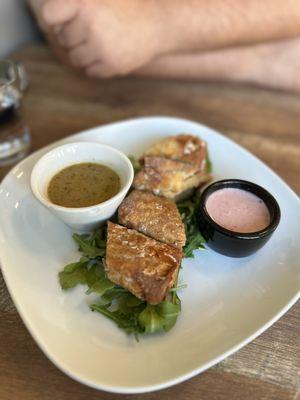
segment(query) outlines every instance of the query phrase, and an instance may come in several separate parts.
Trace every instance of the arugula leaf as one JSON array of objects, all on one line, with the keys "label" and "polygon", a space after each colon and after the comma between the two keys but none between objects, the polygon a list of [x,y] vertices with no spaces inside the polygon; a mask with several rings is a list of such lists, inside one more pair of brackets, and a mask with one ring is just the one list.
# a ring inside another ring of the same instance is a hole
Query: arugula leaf
[{"label": "arugula leaf", "polygon": [[104,256],[105,254],[106,247],[107,231],[107,227],[106,225],[97,229],[91,236],[90,240],[92,245],[104,250]]},{"label": "arugula leaf", "polygon": [[140,306],[143,302],[143,301],[139,299],[135,296],[129,293],[128,297],[127,295],[126,303],[127,307],[131,307],[129,308]]},{"label": "arugula leaf", "polygon": [[92,304],[90,307],[92,311],[96,311],[100,313],[113,321],[122,329],[129,333],[133,333],[138,341],[138,334],[149,334],[157,332],[166,331],[170,330],[175,324],[178,316],[181,310],[181,302],[175,291],[172,294],[172,301],[164,301],[157,305],[151,305],[137,298],[125,289],[118,287],[108,290],[100,299],[100,304]]},{"label": "arugula leaf", "polygon": [[132,314],[139,314],[146,306],[146,302],[139,299],[135,296],[133,295],[129,292],[127,292],[122,295],[119,299],[118,304],[118,311],[122,314],[128,316]]},{"label": "arugula leaf", "polygon": [[171,329],[174,325],[180,312],[180,304],[176,304],[166,301],[164,301],[159,304],[154,306],[149,304],[146,307],[139,315],[139,321],[140,325],[144,328],[144,333],[153,333],[163,331],[161,330],[167,331]]},{"label": "arugula leaf", "polygon": [[103,262],[96,260],[91,260],[88,265],[89,269],[87,270],[86,277],[86,282],[89,287],[85,294],[90,294],[94,292],[100,294],[98,295],[103,295],[106,291],[111,289],[116,285],[108,279],[104,270]]},{"label": "arugula leaf", "polygon": [[89,258],[95,258],[100,256],[102,257],[105,255],[103,249],[96,246],[87,235],[81,235],[74,233],[73,238],[78,245],[79,247],[79,252],[80,250],[83,254],[83,255]]},{"label": "arugula leaf", "polygon": [[206,172],[210,174],[211,172],[212,174],[213,166],[208,154],[207,153],[206,160]]},{"label": "arugula leaf", "polygon": [[103,295],[107,290],[111,289],[116,285],[108,279],[105,274],[106,273],[103,273],[89,288],[86,292],[86,294],[96,293],[100,295]]},{"label": "arugula leaf", "polygon": [[124,330],[129,334],[134,334],[137,341],[139,334],[143,333],[143,327],[139,323],[138,316],[146,307],[147,303],[137,298],[125,289],[117,286],[107,291],[100,299],[100,304],[92,304],[90,307],[92,311],[96,311],[100,313],[115,322],[118,326],[120,328]]},{"label": "arugula leaf", "polygon": [[129,156],[128,158],[129,158],[132,164],[134,171],[135,174],[137,174],[140,170],[141,172],[142,166],[138,160],[138,159],[133,156]]},{"label": "arugula leaf", "polygon": [[204,249],[205,240],[202,236],[199,229],[198,217],[199,207],[199,195],[197,192],[191,199],[181,202],[177,204],[178,209],[185,227],[187,241],[183,249],[186,258],[194,258],[193,251],[197,249]]},{"label": "arugula leaf", "polygon": [[201,233],[197,230],[192,231],[192,229],[189,233],[186,244],[184,247],[184,253],[186,258],[194,258],[194,256],[193,251],[197,249],[202,250],[200,249],[204,249],[203,243],[204,245],[205,241],[206,240],[202,237]]},{"label": "arugula leaf", "polygon": [[177,292],[179,290],[187,288],[187,284],[180,284],[182,285],[174,286],[170,289],[169,288],[169,293]]},{"label": "arugula leaf", "polygon": [[178,304],[173,304],[175,303],[165,301],[161,303],[157,306],[158,308],[158,312],[162,315],[164,319],[164,323],[163,328],[166,332],[170,330],[175,324],[177,320],[177,318],[181,310],[181,303],[178,296],[177,297],[177,298],[179,302]]},{"label": "arugula leaf", "polygon": [[128,333],[132,333],[135,334],[136,339],[138,340],[138,335],[139,333],[143,333],[143,331],[140,325],[139,326],[138,318],[136,313],[134,313],[130,315],[126,315],[122,313],[118,310],[114,311],[109,310],[107,306],[92,304],[90,307],[92,311],[96,311],[100,313],[115,322],[118,326],[120,328],[124,330]]},{"label": "arugula leaf", "polygon": [[79,261],[80,262],[71,263],[65,266],[63,271],[62,272],[70,274],[74,272],[81,266],[81,262]]},{"label": "arugula leaf", "polygon": [[87,262],[86,260],[80,261],[76,263],[69,264],[65,266],[64,270],[59,273],[59,281],[62,289],[65,290],[75,287],[78,284],[82,284],[86,283]]},{"label": "arugula leaf", "polygon": [[158,312],[158,311],[157,307],[152,305],[148,304],[145,309],[146,310],[142,311],[138,318],[140,325],[144,328],[144,332],[149,334],[151,333],[158,332],[162,330],[164,325],[164,319]]},{"label": "arugula leaf", "polygon": [[92,264],[89,261],[88,269],[86,275],[86,282],[89,288],[93,286],[95,283],[100,277],[100,270],[99,266],[96,262]]},{"label": "arugula leaf", "polygon": [[115,300],[117,300],[123,296],[124,294],[129,293],[127,290],[120,286],[115,285],[113,288],[105,292],[105,294],[100,298],[103,300],[109,303],[110,303]]}]

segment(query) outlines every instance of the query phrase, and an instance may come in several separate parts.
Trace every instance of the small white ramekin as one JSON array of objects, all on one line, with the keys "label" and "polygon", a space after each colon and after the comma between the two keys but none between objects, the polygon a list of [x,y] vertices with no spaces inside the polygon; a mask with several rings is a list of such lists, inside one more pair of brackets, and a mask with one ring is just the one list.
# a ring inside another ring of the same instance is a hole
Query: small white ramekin
[{"label": "small white ramekin", "polygon": [[[134,173],[132,165],[129,159],[120,151],[112,147],[102,144],[94,142],[78,142],[74,143],[69,143],[58,147],[50,151],[40,158],[33,168],[31,175],[31,189],[36,198],[46,207],[75,231],[87,231],[92,230],[111,217],[115,212],[127,193],[133,181]],[[75,208],[64,207],[52,203],[49,198],[47,192],[48,186],[50,181],[55,174],[66,167],[78,163],[83,163],[90,162],[100,163],[113,169],[120,176],[121,187],[118,193],[108,200],[97,205],[87,207]]]}]

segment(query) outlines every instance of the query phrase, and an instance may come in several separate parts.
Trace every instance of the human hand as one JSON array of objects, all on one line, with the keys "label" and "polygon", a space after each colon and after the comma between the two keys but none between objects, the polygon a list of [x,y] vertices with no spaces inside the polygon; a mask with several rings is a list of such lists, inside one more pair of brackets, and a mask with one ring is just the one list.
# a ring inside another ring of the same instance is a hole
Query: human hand
[{"label": "human hand", "polygon": [[62,25],[58,26],[54,26],[48,25],[45,21],[43,17],[43,11],[44,7],[49,0],[27,0],[28,4],[35,16],[38,24],[40,28],[44,33],[46,37],[54,52],[59,59],[66,64],[70,65],[67,52],[58,42],[57,37],[58,32],[62,29]]},{"label": "human hand", "polygon": [[56,41],[66,50],[69,61],[74,66],[84,69],[87,74],[102,77],[127,74],[144,65],[157,56],[166,52],[172,51],[172,44],[167,38],[166,32],[167,28],[162,22],[160,7],[151,0],[63,0],[46,0],[42,7],[42,16],[43,22],[51,31],[56,33]]}]

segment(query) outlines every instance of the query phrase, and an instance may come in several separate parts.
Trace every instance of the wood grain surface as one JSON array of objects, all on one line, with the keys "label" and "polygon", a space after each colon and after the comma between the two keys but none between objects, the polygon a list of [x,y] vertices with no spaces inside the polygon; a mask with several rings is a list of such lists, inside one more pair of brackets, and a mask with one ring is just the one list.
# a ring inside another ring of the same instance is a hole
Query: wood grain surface
[{"label": "wood grain surface", "polygon": [[[13,57],[24,62],[29,74],[30,86],[24,100],[24,116],[32,132],[32,151],[70,134],[98,125],[136,116],[165,115],[189,118],[216,128],[255,154],[273,169],[299,194],[300,188],[300,96],[286,93],[269,91],[252,87],[220,84],[125,78],[106,81],[90,80],[66,68],[56,61],[46,46],[35,46],[22,49]],[[114,400],[119,398],[149,400],[155,399],[216,400],[264,400],[300,400],[300,302],[268,330],[251,343],[213,368],[190,380],[174,387],[158,392],[140,395],[116,395],[93,390],[72,380],[59,371],[41,352],[20,320],[1,277],[0,282],[0,400],[92,400],[97,399]],[[0,180],[8,172],[8,168],[0,167]]]}]

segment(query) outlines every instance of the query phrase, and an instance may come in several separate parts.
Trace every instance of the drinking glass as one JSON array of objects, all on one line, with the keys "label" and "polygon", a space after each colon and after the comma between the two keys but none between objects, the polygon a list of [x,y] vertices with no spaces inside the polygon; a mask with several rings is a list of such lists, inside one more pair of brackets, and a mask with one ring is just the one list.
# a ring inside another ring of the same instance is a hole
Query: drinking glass
[{"label": "drinking glass", "polygon": [[28,85],[28,81],[25,69],[22,65],[10,60],[0,61],[0,166],[12,164],[24,157],[29,149],[31,140],[29,129],[26,124],[22,115],[21,102],[23,94]]}]

